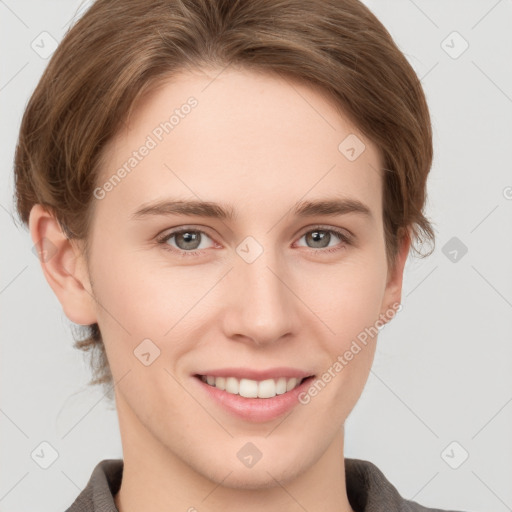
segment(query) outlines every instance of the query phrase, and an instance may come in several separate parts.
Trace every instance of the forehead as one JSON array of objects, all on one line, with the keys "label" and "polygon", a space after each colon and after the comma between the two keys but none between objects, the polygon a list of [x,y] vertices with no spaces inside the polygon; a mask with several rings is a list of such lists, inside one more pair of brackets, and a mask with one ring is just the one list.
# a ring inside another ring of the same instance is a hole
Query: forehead
[{"label": "forehead", "polygon": [[179,73],[152,90],[139,101],[117,135],[107,147],[98,186],[102,186],[124,167],[122,180],[116,179],[106,198],[110,204],[115,200],[121,209],[130,208],[132,214],[141,203],[171,195],[230,203],[241,203],[256,210],[262,205],[290,203],[327,195],[341,195],[356,198],[370,205],[377,217],[381,207],[381,156],[378,150],[322,91],[289,78],[252,71],[227,69]]}]

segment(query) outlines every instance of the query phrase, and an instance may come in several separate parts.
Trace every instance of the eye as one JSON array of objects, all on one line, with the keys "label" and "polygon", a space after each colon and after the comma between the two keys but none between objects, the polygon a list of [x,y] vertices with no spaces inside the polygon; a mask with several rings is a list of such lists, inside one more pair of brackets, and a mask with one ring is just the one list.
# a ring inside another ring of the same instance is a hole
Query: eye
[{"label": "eye", "polygon": [[[158,244],[162,246],[166,250],[170,251],[181,257],[196,256],[200,255],[204,250],[208,248],[206,240],[212,240],[208,234],[201,230],[184,227],[168,233],[157,239]],[[303,234],[300,239],[306,238],[307,242],[314,245],[308,248],[316,253],[330,253],[338,251],[342,249],[347,245],[352,244],[351,236],[338,229],[318,226]],[[343,242],[330,247],[329,244],[333,239],[333,233],[335,238],[337,238]],[[168,242],[174,239],[174,245]]]},{"label": "eye", "polygon": [[[307,242],[313,244],[313,247],[308,247],[314,249],[326,249],[319,251],[313,251],[316,252],[325,252],[330,253],[335,252],[352,243],[351,236],[338,229],[337,229],[318,226],[313,229],[306,232],[301,238],[305,238]],[[332,234],[343,242],[342,244],[337,244],[332,247],[329,247],[329,243],[333,240]]]},{"label": "eye", "polygon": [[[190,228],[181,228],[181,229],[173,231],[158,239],[157,242],[162,245],[164,249],[177,253],[180,256],[193,256],[199,254],[206,248],[202,243],[205,239],[212,239],[203,231]],[[177,247],[173,247],[168,243],[172,238]]]}]

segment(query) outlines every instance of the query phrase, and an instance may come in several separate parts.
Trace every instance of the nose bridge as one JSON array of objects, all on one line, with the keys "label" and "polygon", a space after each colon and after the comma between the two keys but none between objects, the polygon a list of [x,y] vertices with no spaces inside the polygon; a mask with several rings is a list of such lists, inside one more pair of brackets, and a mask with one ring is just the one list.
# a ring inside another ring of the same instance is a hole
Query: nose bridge
[{"label": "nose bridge", "polygon": [[[231,284],[236,292],[231,303],[231,317],[229,329],[231,335],[241,335],[251,339],[258,344],[271,343],[288,333],[292,331],[293,317],[293,295],[288,288],[287,273],[277,252],[270,248],[264,248],[254,262],[244,256],[245,252],[237,255],[231,277],[235,282]],[[244,248],[243,242],[239,247],[237,252]]]}]

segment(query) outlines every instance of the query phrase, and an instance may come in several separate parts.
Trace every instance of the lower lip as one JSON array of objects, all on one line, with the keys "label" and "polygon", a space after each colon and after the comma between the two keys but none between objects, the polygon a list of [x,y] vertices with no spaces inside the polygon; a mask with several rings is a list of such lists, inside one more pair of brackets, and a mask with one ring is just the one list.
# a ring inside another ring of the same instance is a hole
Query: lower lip
[{"label": "lower lip", "polygon": [[249,398],[238,395],[232,394],[210,385],[202,381],[200,377],[194,376],[194,378],[211,398],[228,412],[242,419],[254,422],[263,422],[272,420],[279,417],[290,410],[299,403],[298,396],[308,388],[313,380],[314,376],[306,379],[297,387],[292,390],[280,395],[270,398]]}]

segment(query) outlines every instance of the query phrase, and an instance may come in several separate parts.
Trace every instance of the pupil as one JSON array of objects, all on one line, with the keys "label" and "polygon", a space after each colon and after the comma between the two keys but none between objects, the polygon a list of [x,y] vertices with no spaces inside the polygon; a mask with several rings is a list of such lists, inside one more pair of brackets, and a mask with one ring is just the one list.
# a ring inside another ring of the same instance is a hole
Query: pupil
[{"label": "pupil", "polygon": [[188,232],[184,232],[179,234],[178,238],[183,238],[185,242],[185,247],[183,248],[191,249],[195,249],[198,245],[190,247],[189,244],[192,243],[192,246],[195,242],[197,245],[198,237],[199,239],[198,233]]},{"label": "pupil", "polygon": [[[326,240],[327,240],[327,244],[329,240],[328,238],[330,235],[324,231],[318,230],[316,230],[311,232],[311,236],[313,239],[313,243],[321,243]],[[325,247],[326,245],[325,244],[320,246],[321,247]]]}]

